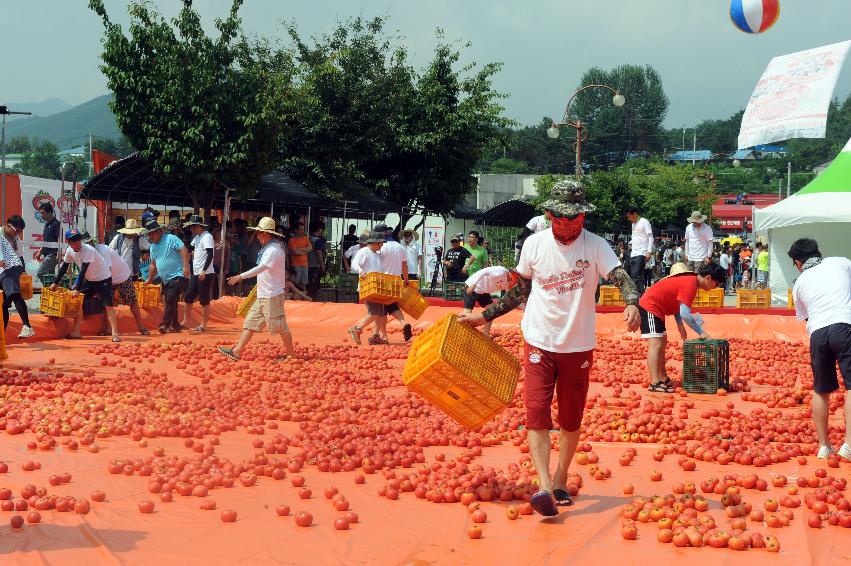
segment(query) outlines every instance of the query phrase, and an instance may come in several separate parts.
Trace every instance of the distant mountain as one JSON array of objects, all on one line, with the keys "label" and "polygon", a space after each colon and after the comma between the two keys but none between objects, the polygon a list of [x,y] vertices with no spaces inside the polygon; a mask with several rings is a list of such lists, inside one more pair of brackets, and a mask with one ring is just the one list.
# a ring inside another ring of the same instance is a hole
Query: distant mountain
[{"label": "distant mountain", "polygon": [[[12,111],[30,112],[35,116],[45,117],[60,112],[70,109],[73,106],[58,98],[51,98],[41,102],[31,103],[3,103]],[[14,120],[25,119],[27,117],[19,116],[7,116],[7,123]]]},{"label": "distant mountain", "polygon": [[[104,95],[69,109],[47,116],[35,116],[7,123],[6,130],[7,140],[17,136],[26,136],[50,141],[55,144],[60,150],[81,145],[87,140],[90,132],[95,136],[119,140],[121,136],[116,124],[114,116],[108,106],[112,95]],[[17,109],[9,105],[12,110]]]}]

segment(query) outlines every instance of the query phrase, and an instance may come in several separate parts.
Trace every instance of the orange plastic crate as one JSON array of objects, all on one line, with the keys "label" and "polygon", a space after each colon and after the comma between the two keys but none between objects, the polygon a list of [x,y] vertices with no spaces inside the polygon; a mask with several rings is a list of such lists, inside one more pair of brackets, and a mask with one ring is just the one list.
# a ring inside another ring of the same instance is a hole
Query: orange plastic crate
[{"label": "orange plastic crate", "polygon": [[385,304],[397,303],[400,300],[403,286],[403,280],[399,277],[383,273],[371,272],[361,277],[359,283],[359,297],[361,302],[367,302]]},{"label": "orange plastic crate", "polygon": [[621,295],[619,288],[615,286],[600,286],[599,304],[603,306],[624,306],[625,304]]},{"label": "orange plastic crate", "polygon": [[420,294],[418,290],[409,285],[404,287],[401,293],[401,297],[398,303],[401,310],[405,313],[416,319],[420,318],[429,305],[425,298]]},{"label": "orange plastic crate", "polygon": [[72,292],[63,288],[59,288],[52,290],[48,287],[42,289],[40,307],[40,311],[48,316],[55,317],[76,317],[82,315],[82,311],[83,295],[79,293],[76,297],[72,296]]},{"label": "orange plastic crate", "polygon": [[416,338],[413,342],[403,372],[403,383],[412,391],[417,393],[442,410],[455,421],[471,430],[478,430],[491,419],[506,408],[513,400],[520,371],[520,364],[511,354],[486,337],[476,329],[458,322],[455,314],[448,314]]},{"label": "orange plastic crate", "polygon": [[20,284],[20,293],[23,299],[27,300],[31,299],[34,295],[33,286],[33,280],[32,276],[26,273],[22,273],[19,278]]},{"label": "orange plastic crate", "polygon": [[724,304],[724,289],[713,289],[709,291],[698,289],[695,299],[692,305],[693,308],[722,308]]},{"label": "orange plastic crate", "polygon": [[769,289],[752,290],[744,289],[739,289],[737,292],[737,308],[744,308],[763,309],[771,307],[771,290]]},{"label": "orange plastic crate", "polygon": [[791,289],[787,289],[787,305],[788,309],[790,309],[794,310],[795,306],[793,296],[793,290]]},{"label": "orange plastic crate", "polygon": [[236,314],[241,317],[245,317],[253,305],[256,300],[257,293],[257,289],[256,284],[250,292],[248,296],[243,299],[238,308]]},{"label": "orange plastic crate", "polygon": [[155,308],[159,306],[162,292],[161,285],[150,284],[150,285],[140,281],[134,282],[134,284],[138,305],[142,308]]}]

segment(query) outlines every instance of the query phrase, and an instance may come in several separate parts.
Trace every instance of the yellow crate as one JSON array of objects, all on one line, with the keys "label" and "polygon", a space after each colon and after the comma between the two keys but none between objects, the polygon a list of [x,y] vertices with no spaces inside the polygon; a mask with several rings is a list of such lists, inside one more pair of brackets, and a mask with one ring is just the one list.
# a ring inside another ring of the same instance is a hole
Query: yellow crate
[{"label": "yellow crate", "polygon": [[409,390],[414,391],[439,408],[461,425],[471,430],[477,430],[512,403],[520,371],[520,364],[511,354],[486,337],[476,329],[458,322],[455,314],[448,314],[416,338],[411,347],[403,372],[403,382]]},{"label": "yellow crate", "polygon": [[403,280],[399,277],[392,275],[382,273],[372,272],[361,277],[359,281],[359,297],[361,302],[368,302],[384,304],[396,303],[400,300],[403,286]]},{"label": "yellow crate", "polygon": [[248,296],[243,299],[238,308],[236,314],[241,317],[245,317],[253,305],[256,300],[257,293],[257,289],[256,284],[250,292]]},{"label": "yellow crate", "polygon": [[787,289],[787,305],[788,309],[790,309],[794,310],[795,306],[793,296],[793,290],[791,289]]},{"label": "yellow crate", "polygon": [[621,295],[619,288],[614,286],[600,286],[599,304],[605,306],[624,306],[625,304]]},{"label": "yellow crate", "polygon": [[161,285],[150,284],[150,285],[140,281],[134,282],[134,284],[138,305],[142,308],[155,308],[159,306],[162,292]]},{"label": "yellow crate", "polygon": [[28,300],[32,298],[34,294],[33,289],[33,281],[32,276],[26,273],[22,273],[19,280],[20,282],[20,294],[24,300]]},{"label": "yellow crate", "polygon": [[82,311],[83,295],[79,293],[76,297],[72,296],[72,292],[63,288],[59,288],[52,290],[48,287],[42,289],[40,307],[40,311],[48,316],[55,317],[77,317],[82,315]]},{"label": "yellow crate", "polygon": [[752,290],[744,289],[739,289],[737,292],[737,308],[744,308],[763,309],[771,307],[771,289]]},{"label": "yellow crate", "polygon": [[429,305],[425,298],[420,294],[418,290],[409,285],[403,288],[398,304],[401,310],[405,313],[416,319],[420,318]]},{"label": "yellow crate", "polygon": [[722,308],[724,305],[724,289],[713,289],[708,291],[699,288],[692,306],[694,308]]}]

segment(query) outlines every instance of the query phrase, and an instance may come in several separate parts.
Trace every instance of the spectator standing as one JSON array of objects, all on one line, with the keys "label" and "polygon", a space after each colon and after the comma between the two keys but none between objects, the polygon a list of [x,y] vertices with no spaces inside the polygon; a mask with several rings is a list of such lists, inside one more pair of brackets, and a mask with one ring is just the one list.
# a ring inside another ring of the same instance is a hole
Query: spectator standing
[{"label": "spectator standing", "polygon": [[662,276],[667,276],[670,272],[671,267],[675,261],[673,260],[674,254],[674,250],[673,245],[668,245],[665,249],[662,256],[663,270]]},{"label": "spectator standing", "polygon": [[[82,293],[86,295],[99,295],[106,313],[107,319],[111,328],[112,342],[120,342],[115,311],[113,305],[113,291],[112,276],[109,262],[103,258],[93,246],[83,242],[83,234],[76,229],[72,228],[66,231],[65,239],[68,243],[63,262],[59,269],[57,279],[62,280],[70,264],[74,263],[79,269],[79,273],[72,287],[74,294]],[[74,326],[72,332],[65,338],[76,339],[81,338],[82,314],[74,319]],[[50,288],[54,291],[58,286],[54,282]]]},{"label": "spectator standing", "polygon": [[[810,336],[810,352],[813,380],[812,413],[820,445],[816,458],[827,459],[835,451],[829,436],[829,395],[839,388],[837,370],[838,364],[846,392],[851,388],[851,261],[843,257],[822,257],[816,241],[805,238],[794,241],[788,253],[800,275],[794,283],[793,295],[797,318],[806,321],[806,329]],[[839,450],[839,456],[851,461],[851,447],[848,443],[851,438],[851,395],[845,393],[845,439]]]},{"label": "spectator standing", "polygon": [[729,248],[725,245],[720,254],[718,263],[725,273],[725,293],[729,292],[729,287],[733,280],[733,275],[732,260],[729,254]]},{"label": "spectator standing", "polygon": [[309,278],[308,263],[308,254],[313,250],[309,238],[305,235],[303,222],[299,221],[294,225],[294,233],[289,239],[288,246],[291,256],[291,264],[293,271],[293,283],[298,287],[303,290],[307,288]]},{"label": "spectator standing", "polygon": [[259,332],[265,327],[270,334],[280,334],[287,355],[279,361],[295,356],[293,340],[286,321],[285,310],[285,297],[287,285],[286,272],[286,255],[281,242],[276,238],[283,238],[282,234],[276,232],[276,223],[272,217],[265,217],[260,219],[256,227],[248,228],[257,233],[257,240],[262,245],[256,266],[231,278],[228,285],[237,285],[241,280],[257,278],[257,298],[246,316],[238,343],[232,348],[219,347],[219,351],[231,360],[238,361],[255,332]]},{"label": "spectator standing", "polygon": [[60,233],[60,221],[55,217],[53,206],[47,202],[43,202],[39,207],[40,214],[45,222],[43,229],[42,243],[52,244],[54,245],[43,246],[37,253],[35,259],[41,262],[37,272],[37,277],[44,283],[44,275],[54,277],[56,272]]},{"label": "spectator standing", "polygon": [[4,329],[7,327],[9,318],[9,307],[14,303],[17,311],[22,321],[22,328],[18,338],[28,338],[36,335],[30,324],[26,303],[20,293],[20,275],[25,272],[23,261],[19,251],[18,238],[23,235],[25,224],[23,218],[18,215],[14,215],[8,218],[3,230],[3,237],[0,237],[0,286],[3,292],[3,300],[2,305]]},{"label": "spectator standing", "polygon": [[457,234],[450,238],[450,249],[445,252],[443,263],[446,268],[446,278],[448,282],[463,282],[467,279],[464,271],[465,267],[471,256],[467,248],[462,246],[463,234]]},{"label": "spectator standing", "polygon": [[368,233],[364,233],[359,236],[355,244],[346,249],[343,258],[344,269],[350,273],[356,273],[356,272],[352,264],[352,260],[355,254],[361,249],[367,245]]},{"label": "spectator standing", "polygon": [[408,272],[409,279],[417,280],[422,260],[422,249],[417,240],[419,236],[412,230],[403,230],[400,234],[403,246],[406,252]]},{"label": "spectator standing", "polygon": [[354,224],[350,224],[348,227],[348,232],[343,237],[341,241],[341,245],[340,249],[344,252],[348,250],[353,246],[359,244],[359,236],[356,235],[357,226]]},{"label": "spectator standing", "polygon": [[706,259],[711,257],[713,249],[713,233],[711,227],[704,222],[708,219],[699,211],[693,211],[691,215],[687,220],[690,224],[686,227],[685,234],[685,255],[684,259],[691,271],[696,272],[701,265],[704,264]]},{"label": "spectator standing", "polygon": [[626,217],[632,224],[632,231],[631,248],[628,271],[640,294],[644,293],[646,279],[645,270],[648,261],[652,258],[653,250],[653,235],[651,223],[645,218],[642,217],[636,207],[631,207],[627,210]]},{"label": "spectator standing", "polygon": [[324,222],[318,221],[313,221],[310,227],[310,243],[312,250],[308,254],[308,295],[315,300],[316,298],[321,279],[325,272],[326,266],[326,259],[327,241],[325,237],[325,226]]},{"label": "spectator standing", "polygon": [[766,287],[768,283],[769,261],[769,253],[765,244],[760,244],[757,246],[756,265],[756,287],[761,289]]},{"label": "spectator standing", "polygon": [[116,251],[127,265],[131,272],[131,276],[135,279],[140,277],[140,264],[142,252],[150,249],[150,243],[147,239],[140,236],[144,229],[139,225],[135,219],[130,219],[126,221],[125,226],[117,231],[118,233],[110,240],[109,247]]},{"label": "spectator standing", "polygon": [[479,270],[489,265],[487,250],[480,245],[481,237],[478,231],[473,230],[468,233],[467,243],[463,245],[472,256],[468,259],[462,271],[468,276],[475,274]]},{"label": "spectator standing", "polygon": [[202,316],[201,324],[193,329],[194,333],[206,332],[209,319],[209,307],[212,296],[212,289],[216,280],[213,263],[215,245],[213,236],[208,230],[201,217],[197,215],[191,215],[188,221],[183,225],[191,230],[193,237],[191,242],[192,272],[184,298],[184,311],[181,326],[188,327],[192,312],[194,303],[197,299],[201,306]]},{"label": "spectator standing", "polygon": [[[114,217],[112,226],[105,236],[106,241],[112,241],[116,234],[118,234],[120,229],[124,228],[126,224],[125,217],[121,216]],[[150,213],[158,215],[159,213],[152,209],[146,209],[145,213],[150,211]]]},{"label": "spectator standing", "polygon": [[163,334],[170,332],[179,332],[183,329],[178,321],[178,304],[181,295],[185,289],[191,273],[190,268],[188,251],[180,238],[171,233],[165,234],[165,227],[161,225],[154,219],[149,219],[144,226],[148,237],[151,243],[151,261],[147,279],[147,283],[152,283],[157,276],[162,281],[164,305],[162,321],[159,326],[159,332]]}]

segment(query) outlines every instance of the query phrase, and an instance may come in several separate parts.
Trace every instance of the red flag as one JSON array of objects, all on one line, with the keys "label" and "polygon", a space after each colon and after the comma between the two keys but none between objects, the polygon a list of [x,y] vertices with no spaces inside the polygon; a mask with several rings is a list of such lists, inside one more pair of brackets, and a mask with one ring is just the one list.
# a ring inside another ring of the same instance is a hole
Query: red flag
[{"label": "red flag", "polygon": [[119,158],[109,153],[99,150],[92,150],[92,159],[94,174],[98,173],[111,163],[118,160]]}]

